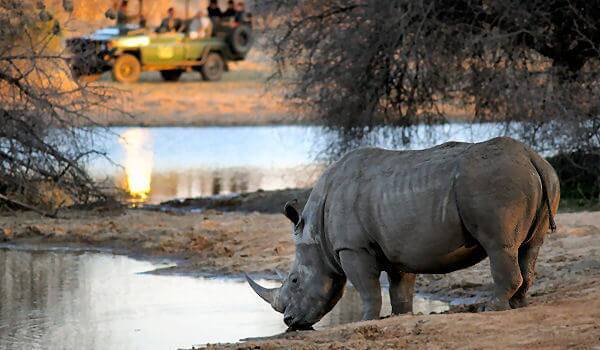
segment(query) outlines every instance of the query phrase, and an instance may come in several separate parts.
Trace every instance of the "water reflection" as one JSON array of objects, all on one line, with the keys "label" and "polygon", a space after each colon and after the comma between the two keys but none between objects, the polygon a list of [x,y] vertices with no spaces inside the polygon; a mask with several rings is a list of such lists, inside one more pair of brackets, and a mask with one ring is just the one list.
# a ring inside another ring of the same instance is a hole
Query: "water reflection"
[{"label": "water reflection", "polygon": [[146,203],[158,203],[177,198],[184,198],[219,195],[224,195],[262,190],[272,190],[290,187],[307,187],[312,185],[320,173],[321,167],[316,165],[312,166],[307,165],[303,167],[278,169],[264,169],[252,167],[241,168],[201,169],[184,169],[177,171],[160,172],[155,170],[152,174],[152,186],[145,200]]},{"label": "water reflection", "polygon": [[[268,336],[286,331],[281,316],[257,296],[244,281],[221,279],[207,279],[176,276],[161,276],[142,273],[165,265],[115,255],[81,252],[0,250],[0,349],[162,349],[189,348],[193,345],[218,342],[235,342],[242,338]],[[357,293],[350,287],[335,308],[316,327],[326,327],[360,319],[360,303]],[[416,312],[442,311],[447,305],[418,298],[415,302]],[[389,314],[389,301],[385,298],[383,314]],[[276,284],[266,281],[259,281],[267,286]]]},{"label": "water reflection", "polygon": [[148,198],[151,188],[151,180],[154,154],[152,145],[153,141],[151,136],[148,130],[140,128],[134,128],[125,131],[121,134],[120,142],[125,152],[125,157],[123,163],[125,171],[125,188],[131,196],[131,200],[135,202],[145,202]]},{"label": "water reflection", "polygon": [[[352,322],[361,321],[362,313],[360,296],[356,290],[351,286],[347,287],[342,298],[330,313],[325,316],[314,328],[318,329]],[[413,312],[416,314],[420,313],[424,314],[439,313],[449,310],[449,304],[441,301],[424,298],[420,296],[415,296],[413,303]],[[387,316],[391,314],[391,305],[388,290],[384,288],[382,291],[382,305],[381,316]]]},{"label": "water reflection", "polygon": [[157,268],[156,264],[113,255],[86,253],[40,252],[0,250],[0,349],[170,349],[188,347],[200,343],[223,341],[235,341],[242,337],[272,335],[286,330],[280,318],[267,304],[257,301],[253,292],[244,283],[227,280],[209,280],[185,277],[159,276],[138,273]]},{"label": "water reflection", "polygon": [[316,130],[299,127],[283,127],[177,128],[112,128],[112,135],[101,141],[104,149],[112,160],[123,167],[118,167],[102,159],[93,160],[87,167],[96,178],[107,177],[130,193],[134,202],[156,203],[170,199],[229,194],[252,191],[311,186],[320,173],[322,167],[314,162],[310,152]]},{"label": "water reflection", "polygon": [[[116,163],[124,165],[125,170],[101,159],[93,160],[88,167],[92,174],[99,178],[108,177],[131,193],[133,198],[144,202],[155,203],[170,199],[265,190],[311,186],[318,177],[324,166],[315,162],[317,156],[332,152],[330,142],[335,135],[321,128],[312,126],[256,126],[252,127],[169,127],[147,128],[111,128],[112,134],[100,142],[107,153]],[[478,142],[499,135],[513,133],[502,124],[447,124],[428,127],[416,125],[411,132],[410,143],[404,144],[397,139],[402,137],[401,131],[393,128],[380,128],[369,134],[365,141],[369,144],[387,148],[412,149],[424,149],[450,140],[459,141]]]}]

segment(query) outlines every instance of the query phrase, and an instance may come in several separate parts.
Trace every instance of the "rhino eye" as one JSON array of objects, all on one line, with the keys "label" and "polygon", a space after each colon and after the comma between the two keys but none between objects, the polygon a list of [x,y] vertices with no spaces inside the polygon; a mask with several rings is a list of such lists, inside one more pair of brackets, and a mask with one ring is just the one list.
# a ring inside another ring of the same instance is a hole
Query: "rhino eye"
[{"label": "rhino eye", "polygon": [[298,281],[299,280],[295,277],[294,278],[293,277],[291,281],[293,282],[291,283],[297,283]]}]

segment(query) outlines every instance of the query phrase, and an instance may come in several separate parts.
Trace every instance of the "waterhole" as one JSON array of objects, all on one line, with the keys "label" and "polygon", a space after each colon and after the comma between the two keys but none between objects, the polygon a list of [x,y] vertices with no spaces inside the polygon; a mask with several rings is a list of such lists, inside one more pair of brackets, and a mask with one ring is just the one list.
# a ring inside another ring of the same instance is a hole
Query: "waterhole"
[{"label": "waterhole", "polygon": [[[30,250],[0,249],[0,349],[8,349],[178,349],[218,342],[235,342],[244,338],[271,336],[285,331],[282,317],[256,295],[244,281],[238,279],[156,275],[145,272],[171,265],[170,261],[147,261],[114,254],[66,250]],[[360,319],[360,303],[357,293],[348,287],[343,298],[333,310],[314,327],[318,329]],[[444,302],[415,297],[415,312],[425,313],[447,311],[448,305]],[[384,315],[390,313],[389,300],[384,292]],[[259,281],[267,286],[276,284],[271,281]]]},{"label": "waterhole", "polygon": [[[249,126],[243,127],[130,127],[109,128],[109,134],[97,140],[95,146],[104,151],[112,161],[101,158],[93,158],[87,166],[96,179],[106,179],[130,193],[130,202],[156,204],[168,200],[195,197],[233,194],[263,190],[311,187],[326,166],[321,157],[333,135],[322,128],[314,126]],[[457,141],[478,142],[503,133],[502,125],[491,123],[473,125],[456,123],[426,127],[422,125],[416,127],[410,139],[402,140],[402,130],[384,127],[371,135],[371,144],[390,149],[424,149],[450,140]]]}]

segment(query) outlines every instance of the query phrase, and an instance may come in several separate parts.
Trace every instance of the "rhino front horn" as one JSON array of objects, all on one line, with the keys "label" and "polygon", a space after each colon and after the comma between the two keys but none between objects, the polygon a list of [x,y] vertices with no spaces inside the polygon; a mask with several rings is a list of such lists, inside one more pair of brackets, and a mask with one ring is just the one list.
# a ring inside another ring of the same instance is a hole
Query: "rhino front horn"
[{"label": "rhino front horn", "polygon": [[245,275],[246,279],[252,288],[262,299],[266,301],[278,312],[283,313],[284,309],[278,304],[279,291],[280,288],[266,288],[261,286],[253,280],[246,274]]}]

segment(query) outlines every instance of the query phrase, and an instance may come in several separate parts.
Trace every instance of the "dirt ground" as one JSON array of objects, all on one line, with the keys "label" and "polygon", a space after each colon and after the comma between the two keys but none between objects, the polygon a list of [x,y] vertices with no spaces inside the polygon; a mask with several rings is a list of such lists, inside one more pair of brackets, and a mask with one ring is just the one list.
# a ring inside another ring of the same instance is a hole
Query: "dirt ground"
[{"label": "dirt ground", "polygon": [[115,95],[116,106],[128,114],[98,112],[90,120],[102,125],[111,126],[215,126],[289,124],[300,122],[294,112],[287,108],[282,96],[282,90],[276,86],[268,90],[266,81],[273,72],[272,64],[263,52],[256,50],[251,52],[245,61],[229,63],[230,71],[225,73],[221,81],[213,82],[204,82],[198,72],[186,72],[178,82],[164,82],[158,72],[145,72],[137,84],[123,84],[112,81],[110,72],[103,75],[95,83],[107,88]]},{"label": "dirt ground", "polygon": [[[422,275],[418,277],[417,292],[431,294],[434,298],[451,300],[459,298],[475,305],[458,306],[448,315],[415,315],[395,317],[377,321],[351,324],[316,332],[289,333],[273,339],[217,346],[231,348],[367,349],[372,348],[467,348],[600,349],[600,211],[557,214],[558,231],[548,236],[538,258],[537,279],[530,293],[530,306],[525,309],[481,314],[458,311],[472,311],[492,289],[488,260],[468,269],[444,275]],[[243,272],[272,276],[275,268],[286,269],[293,259],[294,250],[288,220],[279,214],[228,212],[209,210],[200,213],[113,209],[106,211],[81,212],[75,211],[63,213],[66,217],[61,219],[44,218],[32,213],[3,214],[0,218],[0,239],[10,244],[72,244],[113,249],[134,254],[169,256],[181,259],[180,266],[160,272],[165,273],[238,275]]]},{"label": "dirt ground", "polygon": [[[208,349],[598,349],[600,342],[600,301],[597,287],[592,284],[599,281],[597,276],[587,283],[569,286],[556,291],[552,297],[539,299],[536,304],[523,309],[500,312],[472,313],[456,313],[440,315],[410,315],[393,317],[376,321],[354,323],[315,332],[292,332],[271,340],[225,345],[210,345]],[[586,293],[578,289],[592,289]]]}]

